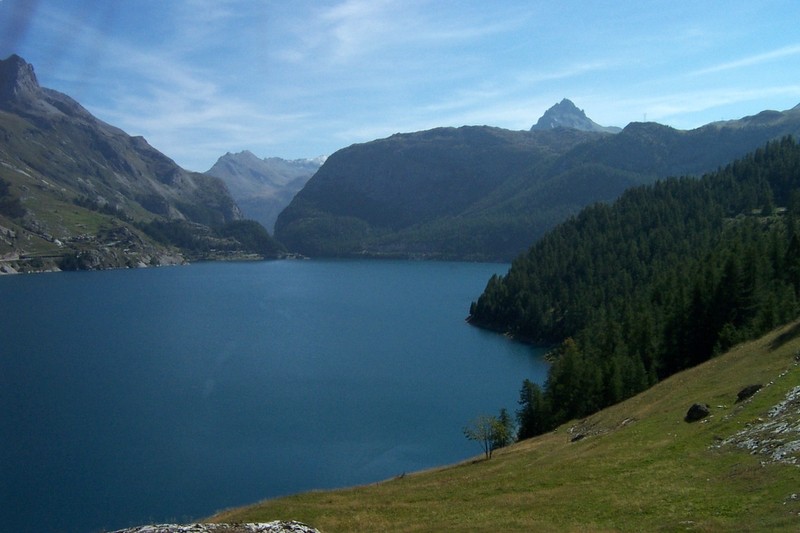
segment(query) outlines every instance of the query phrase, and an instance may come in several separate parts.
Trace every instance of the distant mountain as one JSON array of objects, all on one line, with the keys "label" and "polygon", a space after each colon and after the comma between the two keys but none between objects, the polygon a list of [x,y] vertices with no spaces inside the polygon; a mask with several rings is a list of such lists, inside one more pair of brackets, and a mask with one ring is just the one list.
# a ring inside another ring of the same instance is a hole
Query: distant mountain
[{"label": "distant mountain", "polygon": [[605,127],[598,124],[593,121],[586,116],[583,110],[578,109],[573,102],[565,98],[559,103],[547,110],[544,114],[531,129],[531,131],[544,130],[556,128],[567,128],[585,131],[616,133],[620,132],[622,128],[614,127]]},{"label": "distant mountain", "polygon": [[[151,146],[141,137],[131,137],[121,130],[97,119],[73,99],[61,93],[39,86],[32,66],[15,54],[0,62],[0,261],[0,269],[7,271],[47,268],[56,263],[64,268],[98,268],[181,262],[187,257],[210,257],[217,253],[227,254],[242,251],[245,246],[232,235],[254,230],[252,226],[240,223],[241,213],[221,179],[186,171]],[[268,248],[264,230],[255,228],[265,252]]]},{"label": "distant mountain", "polygon": [[617,133],[599,131],[568,99],[550,109],[530,131],[512,131],[484,126],[439,129],[403,134],[345,148],[331,155],[277,219],[274,235],[292,251],[312,256],[385,256],[494,260],[511,260],[550,229],[591,203],[612,201],[632,185],[645,184],[673,175],[699,175],[714,170],[775,138],[800,134],[800,106],[784,112],[770,111],[733,121],[714,123],[687,132],[654,123],[632,123]]},{"label": "distant mountain", "polygon": [[220,178],[225,182],[231,194],[246,217],[257,221],[272,232],[278,215],[290,202],[294,196],[305,184],[324,162],[326,158],[322,156],[312,159],[287,160],[275,157],[261,159],[249,151],[243,151],[236,154],[228,153],[221,157],[205,174]]},{"label": "distant mountain", "polygon": [[423,132],[403,134],[342,149],[332,155],[279,216],[275,226],[275,236],[290,249],[311,256],[352,256],[484,259],[503,258],[528,246],[530,238],[528,213],[516,209],[495,215],[494,207],[517,194],[518,184],[530,181],[528,174],[537,170],[545,175],[548,167],[571,148],[603,134],[564,129],[555,129],[536,133],[511,131],[483,126],[457,128],[440,128]]}]

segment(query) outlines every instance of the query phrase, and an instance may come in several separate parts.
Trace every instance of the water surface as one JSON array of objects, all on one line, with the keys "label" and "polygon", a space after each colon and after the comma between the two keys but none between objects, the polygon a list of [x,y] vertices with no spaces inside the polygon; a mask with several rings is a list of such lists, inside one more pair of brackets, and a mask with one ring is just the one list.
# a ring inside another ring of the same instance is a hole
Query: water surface
[{"label": "water surface", "polygon": [[100,531],[142,523],[199,519],[221,509],[294,492],[374,482],[419,469],[456,462],[481,452],[461,435],[461,428],[478,413],[494,414],[503,406],[514,412],[522,379],[543,380],[546,368],[539,351],[465,324],[468,308],[493,273],[505,273],[507,265],[456,263],[371,261],[281,261],[250,263],[211,263],[172,268],[2,277],[0,283],[3,314],[0,333],[0,525],[16,531]]}]

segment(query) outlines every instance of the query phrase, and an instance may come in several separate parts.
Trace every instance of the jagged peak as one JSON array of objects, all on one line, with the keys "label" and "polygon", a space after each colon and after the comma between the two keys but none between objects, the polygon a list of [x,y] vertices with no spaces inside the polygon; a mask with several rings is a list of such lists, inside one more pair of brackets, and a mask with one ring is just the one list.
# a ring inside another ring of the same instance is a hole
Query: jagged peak
[{"label": "jagged peak", "polygon": [[32,65],[26,62],[23,58],[16,54],[13,54],[4,60],[0,60],[0,101],[4,102],[13,99],[22,99],[36,94],[41,90]]},{"label": "jagged peak", "polygon": [[75,119],[98,125],[108,132],[115,133],[122,133],[119,129],[100,121],[73,99],[62,93],[39,85],[33,66],[18,55],[13,54],[4,60],[0,60],[0,107],[24,115],[31,115],[44,116],[50,118],[66,116]]},{"label": "jagged peak", "polygon": [[306,158],[288,159],[276,156],[271,156],[262,158],[254,154],[251,150],[246,149],[235,153],[229,151],[224,155],[218,158],[217,163],[222,163],[228,161],[233,161],[238,163],[247,162],[253,164],[260,164],[264,163],[269,164],[274,163],[292,165],[312,165],[321,166],[327,159],[328,155],[321,155],[311,158]]},{"label": "jagged peak", "polygon": [[579,113],[581,116],[586,117],[585,112],[577,107],[572,101],[564,97],[560,102],[554,105],[551,110],[557,109],[570,111]]},{"label": "jagged peak", "polygon": [[620,128],[602,126],[596,123],[587,117],[584,111],[580,109],[569,99],[563,98],[560,102],[549,108],[533,127],[532,125],[531,131],[542,130],[547,130],[557,128],[565,128],[586,131],[606,132],[613,133],[619,132]]}]

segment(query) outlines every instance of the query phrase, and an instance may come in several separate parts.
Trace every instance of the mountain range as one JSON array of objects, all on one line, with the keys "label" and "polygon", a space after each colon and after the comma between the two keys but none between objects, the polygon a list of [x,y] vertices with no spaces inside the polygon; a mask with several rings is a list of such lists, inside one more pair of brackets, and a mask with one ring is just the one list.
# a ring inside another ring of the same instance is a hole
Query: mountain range
[{"label": "mountain range", "polygon": [[268,231],[273,231],[278,214],[288,205],[294,196],[305,184],[324,162],[327,157],[321,156],[311,159],[302,159],[288,160],[277,157],[260,158],[246,150],[235,154],[229,152],[218,159],[216,163],[205,173],[223,180],[245,217],[260,222]]},{"label": "mountain range", "polygon": [[650,183],[669,176],[698,175],[714,170],[773,139],[800,133],[800,105],[786,111],[767,111],[740,119],[714,123],[690,130],[680,130],[652,122],[633,122],[621,130],[597,125],[566,98],[548,110],[529,131],[513,131],[486,126],[470,126],[406,133],[344,148],[331,155],[276,220],[275,236],[291,250],[311,256],[412,257],[481,260],[511,260],[543,235],[548,230],[591,203],[611,201],[631,186]]},{"label": "mountain range", "polygon": [[250,236],[242,238],[242,231],[259,233],[260,250],[268,254],[280,249],[254,226],[241,223],[242,214],[222,180],[204,174],[186,171],[169,158],[149,145],[144,138],[133,136],[96,118],[69,96],[40,86],[32,66],[19,56],[13,55],[0,62],[0,256],[5,271],[53,268],[102,268],[183,262],[188,257],[212,257],[216,252],[225,255],[248,251],[242,240],[251,242]]},{"label": "mountain range", "polygon": [[[800,105],[785,111],[765,111],[742,119],[716,122],[691,130],[679,130],[656,123],[634,122],[621,129],[598,125],[567,98],[552,106],[527,132],[485,126],[469,126],[403,133],[341,149],[329,157],[306,160],[260,159],[248,151],[223,155],[207,173],[188,172],[146,142],[98,119],[67,95],[39,86],[32,66],[16,55],[0,62],[0,260],[2,269],[40,269],[59,264],[65,267],[96,268],[167,263],[251,253],[263,257],[277,257],[286,250],[310,256],[429,258],[510,261],[556,225],[593,203],[612,201],[631,186],[650,183],[669,176],[703,175],[773,139],[800,133]],[[275,241],[262,226],[271,228],[274,220]],[[244,216],[262,222],[241,223]]]}]

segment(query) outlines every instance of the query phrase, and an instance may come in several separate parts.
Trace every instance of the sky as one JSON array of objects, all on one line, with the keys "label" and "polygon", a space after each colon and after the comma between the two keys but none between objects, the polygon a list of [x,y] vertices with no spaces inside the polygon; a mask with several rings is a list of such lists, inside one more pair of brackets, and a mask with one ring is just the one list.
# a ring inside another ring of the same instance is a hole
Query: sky
[{"label": "sky", "polygon": [[248,150],[260,157],[306,158],[328,155],[343,147],[393,135],[444,126],[487,125],[516,130],[528,130],[548,108],[567,97],[598,124],[623,127],[633,121],[653,121],[686,130],[714,121],[741,118],[767,109],[786,110],[800,104],[800,3],[795,0],[579,0],[461,0],[0,0],[0,59],[16,53],[32,64],[41,85],[70,95],[101,120],[140,136],[188,170],[207,171],[224,153]]}]

